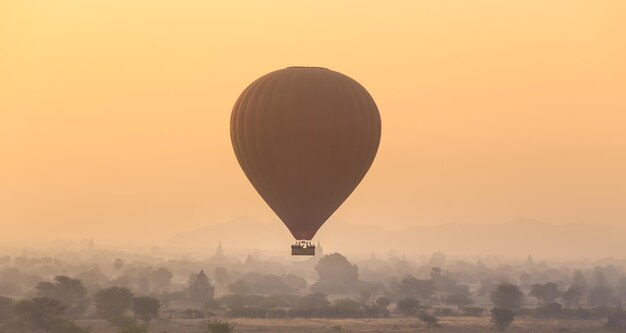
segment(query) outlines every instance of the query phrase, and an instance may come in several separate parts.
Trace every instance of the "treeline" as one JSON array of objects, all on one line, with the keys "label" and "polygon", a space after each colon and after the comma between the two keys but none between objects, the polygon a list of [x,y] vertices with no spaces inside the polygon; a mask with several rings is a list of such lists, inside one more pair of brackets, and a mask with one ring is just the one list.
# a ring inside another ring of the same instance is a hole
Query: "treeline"
[{"label": "treeline", "polygon": [[[149,296],[135,296],[128,288],[112,287],[100,290],[90,299],[87,295],[87,291],[80,280],[58,275],[53,282],[40,282],[34,290],[35,298],[16,301],[8,297],[0,296],[0,332],[34,332],[43,331],[53,333],[73,333],[88,332],[88,329],[76,325],[74,319],[88,318],[92,314],[86,314],[89,308],[93,307],[94,313],[97,317],[105,319],[122,331],[131,330],[138,332],[147,331],[146,325],[152,320],[158,317],[161,304],[159,300]],[[143,321],[144,326],[136,324],[138,320]]]},{"label": "treeline", "polygon": [[[108,275],[102,272],[99,265],[83,263],[72,265],[64,261],[47,257],[35,260],[19,256],[13,260],[2,259],[0,270],[0,327],[0,332],[26,332],[39,330],[58,332],[84,329],[75,324],[76,320],[103,318],[119,330],[131,327],[136,330],[145,329],[154,319],[204,319],[214,316],[264,318],[318,317],[323,318],[376,318],[394,316],[406,316],[418,318],[430,326],[438,325],[438,318],[449,316],[491,316],[495,326],[504,330],[517,316],[528,316],[544,318],[612,319],[614,323],[622,323],[619,305],[626,299],[626,279],[621,268],[608,264],[582,270],[573,270],[568,267],[554,267],[528,259],[524,264],[489,267],[480,262],[473,264],[459,261],[448,265],[444,254],[435,252],[427,263],[419,265],[405,258],[394,257],[385,261],[374,258],[354,263],[341,254],[335,253],[306,261],[288,264],[256,261],[249,256],[245,263],[223,259],[198,262],[186,260],[171,260],[149,265],[139,261],[128,264],[118,257],[108,263]],[[69,273],[42,278],[58,272]]]}]

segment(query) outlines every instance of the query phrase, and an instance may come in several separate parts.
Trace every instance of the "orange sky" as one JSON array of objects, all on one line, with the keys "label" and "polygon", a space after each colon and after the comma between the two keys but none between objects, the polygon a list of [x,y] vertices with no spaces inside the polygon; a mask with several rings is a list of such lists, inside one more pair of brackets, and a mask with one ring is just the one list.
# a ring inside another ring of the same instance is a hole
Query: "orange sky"
[{"label": "orange sky", "polygon": [[228,126],[231,109],[240,92],[252,81],[266,72],[293,65],[325,66],[353,77],[368,89],[379,106],[383,122],[383,136],[377,160],[361,185],[335,215],[351,222],[395,227],[449,223],[498,223],[522,216],[554,223],[598,223],[620,225],[626,221],[626,1],[523,0],[513,1],[188,1],[116,1],[110,0],[0,1],[0,240],[98,237],[110,241],[125,241],[146,232],[144,240],[156,241],[174,233],[225,220],[247,212],[268,220],[275,218],[241,172],[231,148]]}]

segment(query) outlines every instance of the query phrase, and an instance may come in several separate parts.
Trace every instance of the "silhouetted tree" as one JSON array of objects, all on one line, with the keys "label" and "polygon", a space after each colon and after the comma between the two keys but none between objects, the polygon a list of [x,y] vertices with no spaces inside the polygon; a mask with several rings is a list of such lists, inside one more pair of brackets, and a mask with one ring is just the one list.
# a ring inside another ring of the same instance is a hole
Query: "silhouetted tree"
[{"label": "silhouetted tree", "polygon": [[103,273],[97,269],[92,269],[85,271],[81,272],[73,278],[79,279],[88,292],[94,294],[101,289],[105,284],[109,282],[109,278]]},{"label": "silhouetted tree", "polygon": [[579,307],[582,300],[584,296],[583,287],[575,285],[572,285],[565,291],[561,297],[563,299],[565,306],[570,307],[575,307],[573,306]]},{"label": "silhouetted tree", "polygon": [[445,265],[446,255],[441,252],[434,252],[431,256],[428,265],[432,267],[442,267]]},{"label": "silhouetted tree", "polygon": [[491,295],[490,299],[496,308],[516,309],[521,307],[523,299],[523,292],[515,285],[507,283],[501,283]]},{"label": "silhouetted tree", "polygon": [[133,311],[136,317],[142,320],[147,324],[153,319],[158,317],[159,310],[161,306],[160,302],[156,298],[145,296],[140,297],[135,297],[133,300]]},{"label": "silhouetted tree", "polygon": [[64,306],[57,300],[44,297],[39,297],[31,300],[25,300],[21,301],[15,305],[15,313],[34,326],[45,331],[49,331],[53,327],[65,310]]},{"label": "silhouetted tree", "polygon": [[50,333],[73,333],[86,332],[86,330],[77,326],[72,322],[61,317],[65,310],[64,306],[57,300],[44,297],[38,297],[31,300],[25,300],[21,301],[15,305],[14,310],[15,314],[31,325],[34,328]]},{"label": "silhouetted tree", "polygon": [[344,318],[356,318],[362,316],[362,312],[361,307],[359,303],[353,300],[349,299],[339,299],[334,301],[330,308],[328,312],[331,316],[335,317]]},{"label": "silhouetted tree", "polygon": [[226,268],[219,266],[214,269],[213,274],[215,281],[216,285],[220,286],[224,286],[230,282],[230,276],[229,272]]},{"label": "silhouetted tree", "polygon": [[94,297],[97,312],[100,317],[107,320],[115,325],[124,326],[132,322],[132,320],[128,320],[128,314],[132,307],[133,301],[133,296],[130,290],[126,288],[112,287],[99,291]]},{"label": "silhouetted tree", "polygon": [[244,295],[250,293],[251,288],[250,287],[246,282],[241,279],[239,279],[234,282],[228,285],[228,290],[235,294],[239,294]]},{"label": "silhouetted tree", "polygon": [[427,280],[417,279],[411,276],[410,276],[401,280],[397,290],[400,295],[407,296],[416,297],[420,299],[427,299],[431,297],[435,292],[435,288],[432,280]]},{"label": "silhouetted tree", "polygon": [[123,260],[119,258],[116,258],[113,263],[113,265],[117,273],[117,277],[119,278],[119,274],[121,269],[123,268],[124,264]]},{"label": "silhouetted tree", "polygon": [[304,296],[299,300],[294,308],[296,314],[307,316],[319,316],[324,314],[328,312],[328,308],[330,304],[328,300],[326,295],[321,293],[314,293]]},{"label": "silhouetted tree", "polygon": [[533,285],[531,289],[530,294],[540,300],[541,303],[544,304],[553,303],[561,294],[556,283],[549,282],[544,284],[537,284]]},{"label": "silhouetted tree", "polygon": [[571,286],[577,286],[583,288],[581,289],[585,289],[587,285],[587,283],[583,273],[581,270],[574,270],[574,272],[572,278]]},{"label": "silhouetted tree", "polygon": [[56,276],[53,282],[40,282],[36,288],[36,292],[39,297],[45,297],[58,300],[66,308],[65,315],[71,318],[79,318],[85,311],[88,304],[87,292],[81,281],[77,279],[73,279],[66,276]]},{"label": "silhouetted tree", "polygon": [[622,302],[626,301],[626,277],[621,277],[618,282],[616,289],[616,295]]},{"label": "silhouetted tree", "polygon": [[464,306],[468,306],[474,304],[474,301],[468,296],[464,294],[452,294],[447,296],[443,299],[443,300],[445,304],[454,305],[455,305],[460,309]]},{"label": "silhouetted tree", "polygon": [[552,303],[548,303],[536,308],[535,310],[535,314],[541,317],[551,317],[558,316],[562,311],[562,305],[558,303],[554,302]]},{"label": "silhouetted tree", "polygon": [[376,299],[376,305],[382,308],[387,308],[391,303],[391,301],[386,297],[380,297]]},{"label": "silhouetted tree", "polygon": [[506,308],[498,308],[496,307],[491,310],[491,322],[495,325],[498,330],[503,331],[510,326],[513,321],[515,317],[513,310]]},{"label": "silhouetted tree", "polygon": [[236,282],[241,280],[250,293],[257,294],[287,294],[291,292],[291,288],[280,276],[272,274],[262,274],[255,272],[251,272],[235,282],[231,289],[242,285]]},{"label": "silhouetted tree", "polygon": [[11,298],[0,296],[0,323],[1,323],[8,319],[12,316],[13,312],[13,302]]},{"label": "silhouetted tree", "polygon": [[480,317],[484,311],[484,309],[480,307],[473,306],[470,306],[466,307],[462,307],[462,310],[465,315],[470,316]]},{"label": "silhouetted tree", "polygon": [[303,278],[299,276],[292,274],[287,274],[282,276],[282,280],[292,289],[297,290],[305,289],[308,285],[307,281]]},{"label": "silhouetted tree", "polygon": [[609,329],[614,330],[620,331],[625,329],[626,327],[626,312],[623,310],[621,305],[620,305],[608,316],[607,321],[604,326]]},{"label": "silhouetted tree", "polygon": [[438,327],[440,326],[438,318],[435,315],[429,314],[425,312],[420,312],[417,316],[427,327],[428,328]]},{"label": "silhouetted tree", "polygon": [[397,302],[396,309],[401,313],[405,315],[412,315],[416,314],[420,304],[418,300],[408,297],[410,298],[405,298],[401,299]]},{"label": "silhouetted tree", "polygon": [[587,297],[587,303],[592,306],[597,307],[603,307],[611,305],[612,298],[613,292],[612,288],[606,285],[598,285],[591,289]]},{"label": "silhouetted tree", "polygon": [[165,290],[169,288],[173,275],[167,268],[160,267],[152,272],[150,276],[150,282],[154,289],[159,290]]},{"label": "silhouetted tree", "polygon": [[17,292],[20,288],[20,272],[18,268],[12,267],[4,267],[0,273],[0,294],[9,295]]},{"label": "silhouetted tree", "polygon": [[311,286],[311,290],[316,292],[335,293],[343,293],[351,290],[354,284],[358,279],[358,267],[352,264],[342,255],[338,253],[331,254],[321,258],[315,268],[319,276],[319,278],[317,282]]}]

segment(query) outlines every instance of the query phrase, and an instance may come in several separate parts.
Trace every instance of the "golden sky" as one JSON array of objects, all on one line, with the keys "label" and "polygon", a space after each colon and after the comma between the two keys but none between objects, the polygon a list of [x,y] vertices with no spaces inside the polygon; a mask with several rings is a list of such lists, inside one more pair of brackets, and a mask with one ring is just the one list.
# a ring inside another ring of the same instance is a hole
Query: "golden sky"
[{"label": "golden sky", "polygon": [[591,0],[359,1],[256,1],[0,0],[0,240],[43,240],[51,238],[86,238],[93,234],[101,239],[126,241],[141,234],[145,240],[159,240],[177,232],[224,221],[247,212],[267,220],[275,217],[245,178],[233,154],[229,134],[229,116],[236,98],[251,81],[270,71],[293,65],[323,66],[347,74],[365,86],[378,103],[384,125],[379,155],[368,175],[335,216],[354,223],[381,225],[392,228],[449,223],[501,223],[521,216],[550,222],[626,225],[626,1]]}]

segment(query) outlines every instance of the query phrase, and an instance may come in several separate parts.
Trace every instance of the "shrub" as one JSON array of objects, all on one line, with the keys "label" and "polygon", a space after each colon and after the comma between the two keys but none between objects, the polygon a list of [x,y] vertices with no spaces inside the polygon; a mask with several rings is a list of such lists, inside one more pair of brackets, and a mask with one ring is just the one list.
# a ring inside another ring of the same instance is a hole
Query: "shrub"
[{"label": "shrub", "polygon": [[477,317],[481,316],[484,311],[484,309],[479,307],[475,307],[470,306],[466,307],[463,307],[461,308],[464,314],[468,316],[473,316]]},{"label": "shrub", "polygon": [[410,315],[415,314],[419,306],[419,301],[413,298],[406,298],[399,300],[397,303],[397,310],[403,314],[408,315]]},{"label": "shrub", "polygon": [[622,330],[626,328],[626,312],[622,310],[621,306],[619,306],[613,313],[609,315],[605,324],[605,328],[616,330]]},{"label": "shrub", "polygon": [[181,312],[181,317],[184,319],[201,319],[206,318],[206,317],[205,313],[199,310],[189,308],[182,311]]},{"label": "shrub", "polygon": [[514,319],[515,314],[514,314],[513,310],[506,308],[493,308],[491,311],[491,318],[492,316],[491,322],[495,324],[496,328],[501,331],[503,331],[510,326]]},{"label": "shrub", "polygon": [[439,327],[440,325],[437,317],[434,315],[429,314],[425,313],[419,313],[417,317],[429,328],[435,327]]},{"label": "shrub", "polygon": [[538,307],[535,309],[535,313],[537,316],[544,317],[553,317],[561,314],[562,309],[562,305],[558,303],[550,303],[543,306]]},{"label": "shrub", "polygon": [[234,331],[234,325],[226,321],[218,320],[220,319],[217,319],[213,320],[209,320],[206,324],[207,328],[207,332],[212,333],[230,333]]},{"label": "shrub", "polygon": [[451,308],[447,308],[443,307],[444,308],[437,308],[433,309],[435,315],[442,316],[451,316],[455,313],[454,312]]}]

